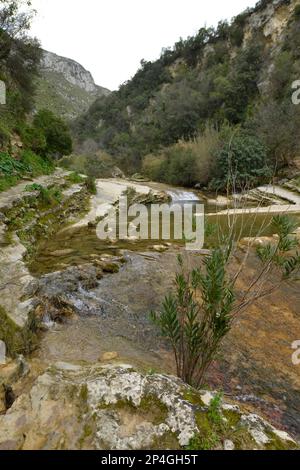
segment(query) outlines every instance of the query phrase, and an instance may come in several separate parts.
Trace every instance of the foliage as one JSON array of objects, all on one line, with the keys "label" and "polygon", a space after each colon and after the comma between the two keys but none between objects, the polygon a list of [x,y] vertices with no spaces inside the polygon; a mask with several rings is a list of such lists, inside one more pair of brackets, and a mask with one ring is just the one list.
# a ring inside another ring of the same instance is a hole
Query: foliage
[{"label": "foliage", "polygon": [[39,184],[35,183],[27,185],[26,185],[25,189],[23,190],[27,192],[27,191],[31,192],[32,191],[38,191],[40,192],[42,190],[43,186]]},{"label": "foliage", "polygon": [[4,149],[8,147],[10,143],[10,135],[9,131],[5,125],[5,124],[0,122],[0,149]]},{"label": "foliage", "polygon": [[112,157],[106,153],[100,151],[94,154],[78,154],[80,155],[73,154],[67,157],[63,157],[59,162],[60,166],[72,171],[87,175],[96,178],[102,178],[111,177],[114,166],[114,161]]},{"label": "foliage", "polygon": [[47,145],[46,137],[42,129],[27,125],[20,129],[20,133],[22,141],[26,148],[27,148],[38,154],[45,154]]},{"label": "foliage", "polygon": [[62,198],[62,194],[60,189],[58,187],[54,186],[47,188],[42,185],[34,183],[25,187],[25,191],[37,191],[39,194],[39,199],[43,205],[48,206],[55,205],[61,202]]},{"label": "foliage", "polygon": [[234,191],[252,187],[258,184],[266,178],[270,176],[270,171],[267,165],[267,156],[266,149],[262,143],[255,137],[240,133],[228,137],[226,143],[216,156],[216,166],[215,177],[210,186],[218,190],[226,190]]},{"label": "foliage", "polygon": [[251,133],[255,133],[267,150],[268,160],[272,167],[280,168],[286,164],[290,164],[295,156],[300,154],[300,143],[298,137],[298,130],[300,126],[300,106],[293,105],[289,99],[281,102],[274,100],[269,100],[257,107],[255,116],[246,123]]},{"label": "foliage", "polygon": [[[232,231],[226,238],[219,237],[218,245],[212,249],[210,255],[206,256],[201,266],[189,272],[185,270],[182,257],[178,258],[180,270],[175,279],[175,291],[166,296],[160,313],[151,312],[151,317],[162,333],[170,342],[174,353],[178,376],[191,385],[198,387],[202,385],[206,372],[218,353],[223,339],[231,329],[235,317],[255,302],[276,290],[282,281],[288,278],[293,278],[300,271],[300,254],[290,254],[299,242],[292,236],[295,226],[288,216],[276,216],[273,222],[278,235],[278,241],[258,250],[258,255],[261,261],[261,270],[255,272],[253,279],[249,286],[242,294],[235,288],[242,271],[240,266],[234,273],[231,264],[236,249]],[[217,420],[218,399],[210,412],[212,420]],[[245,256],[245,261],[249,255],[250,247]]]},{"label": "foliage", "polygon": [[[166,297],[160,315],[152,314],[152,318],[160,328],[163,335],[170,339],[175,356],[178,376],[189,384],[199,387],[202,383],[206,371],[217,351],[222,338],[230,331],[231,318],[230,313],[235,299],[233,294],[232,287],[226,278],[226,272],[225,267],[228,260],[229,253],[218,247],[205,261],[206,273],[201,272],[201,269],[193,270],[191,274],[185,274],[183,267],[183,260],[179,258],[181,272],[175,276],[176,293]],[[202,306],[197,300],[196,292],[199,287],[202,295]]]},{"label": "foliage", "polygon": [[7,109],[19,119],[19,112],[22,116],[32,108],[33,102],[32,98],[34,91],[34,77],[36,76],[41,57],[41,52],[38,41],[29,37],[28,32],[34,12],[30,9],[31,1],[1,0],[0,7],[0,61],[1,79],[5,81],[7,85]]},{"label": "foliage", "polygon": [[83,182],[84,180],[84,178],[76,172],[74,172],[72,173],[66,177],[67,181],[73,184],[78,184]]},{"label": "foliage", "polygon": [[24,177],[35,177],[44,174],[50,174],[54,169],[53,165],[47,160],[29,151],[22,151],[18,159],[13,157],[8,152],[0,152],[0,191],[6,190],[13,186]]},{"label": "foliage", "polygon": [[60,118],[54,115],[51,111],[45,110],[40,110],[35,116],[33,122],[33,127],[35,131],[39,133],[45,137],[46,144],[45,149],[46,154],[54,157],[59,158],[65,155],[69,155],[72,151],[72,139],[68,127],[64,121]]},{"label": "foliage", "polygon": [[[73,131],[83,149],[86,141],[93,141],[95,147],[106,151],[115,158],[116,164],[128,172],[144,171],[147,176],[157,180],[189,185],[198,182],[205,185],[214,178],[218,188],[224,189],[224,175],[219,179],[213,173],[214,153],[209,164],[203,170],[198,167],[200,160],[190,145],[208,126],[218,130],[228,123],[233,127],[244,129],[251,135],[259,135],[259,140],[265,145],[269,163],[277,168],[291,161],[299,152],[297,142],[298,111],[291,109],[291,83],[300,77],[300,21],[297,8],[291,14],[278,46],[274,50],[263,33],[263,25],[253,29],[251,37],[245,35],[251,13],[261,13],[269,4],[270,0],[262,0],[252,9],[248,9],[229,22],[221,21],[216,28],[202,28],[192,37],[185,39],[180,38],[172,48],[163,49],[160,58],[152,63],[143,61],[136,75],[108,97],[97,100],[85,115],[79,118],[74,124]],[[248,162],[241,169],[249,184],[253,184],[264,176],[266,169],[262,160],[264,151],[253,141],[244,149],[247,156],[249,147],[258,148],[260,157],[254,159],[250,174]],[[279,0],[274,9],[287,4],[289,0]],[[272,106],[276,111],[267,123],[269,112]],[[286,138],[284,132],[290,123],[293,131],[287,129]],[[260,124],[260,116],[264,116],[262,130]],[[281,131],[276,135],[277,127]]]},{"label": "foliage", "polygon": [[294,11],[294,15],[296,19],[300,19],[300,5],[296,5]]},{"label": "foliage", "polygon": [[221,393],[217,393],[211,401],[209,407],[208,411],[208,415],[212,423],[217,424],[221,424],[222,420],[222,417],[220,413],[223,396],[223,394]]},{"label": "foliage", "polygon": [[189,444],[186,448],[186,450],[204,450],[206,451],[214,449],[219,442],[219,440],[218,436],[215,432],[211,431],[208,435],[204,437],[200,435],[196,435],[190,440]]},{"label": "foliage", "polygon": [[88,176],[85,182],[86,187],[90,194],[95,195],[97,194],[97,190],[95,178],[90,176]]},{"label": "foliage", "polygon": [[151,179],[177,185],[189,186],[197,183],[205,186],[211,178],[214,169],[215,161],[214,157],[220,146],[220,133],[211,126],[207,126],[203,132],[198,134],[195,138],[188,141],[181,140],[176,144],[164,149],[160,153],[156,154],[144,156],[142,169],[145,175]]},{"label": "foliage", "polygon": [[[231,25],[225,22],[220,22],[217,28],[203,28],[193,37],[176,42],[173,50],[167,49],[163,51],[159,60],[152,63],[144,63],[133,79],[123,85],[120,90],[96,101],[87,113],[75,122],[73,131],[82,143],[92,138],[98,147],[106,150],[118,159],[118,164],[127,170],[139,171],[143,158],[150,155],[156,158],[147,158],[148,162],[155,159],[154,174],[157,169],[157,156],[161,148],[174,145],[179,141],[189,141],[194,139],[209,126],[216,127],[226,120],[234,124],[244,122],[248,114],[252,102],[258,95],[257,79],[263,62],[263,51],[259,35],[243,49],[239,46],[234,58],[230,56],[230,37],[235,36],[235,43],[240,41],[237,36],[243,37],[244,20],[236,18]],[[173,170],[179,173],[181,169],[180,160],[177,149],[172,148],[175,158],[174,169],[170,168],[171,179],[173,180]],[[182,161],[188,161],[188,167],[193,167],[191,150],[183,148],[182,153]],[[162,161],[162,167],[158,174],[164,178],[163,158],[159,157]],[[188,184],[194,183],[187,174],[183,179]],[[240,27],[240,32],[234,31]]]}]

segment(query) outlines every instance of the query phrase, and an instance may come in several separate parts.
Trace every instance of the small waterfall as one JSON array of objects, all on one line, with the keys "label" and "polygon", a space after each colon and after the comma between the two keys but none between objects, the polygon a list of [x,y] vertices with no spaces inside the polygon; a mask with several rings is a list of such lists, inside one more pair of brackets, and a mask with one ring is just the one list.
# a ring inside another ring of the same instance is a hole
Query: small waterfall
[{"label": "small waterfall", "polygon": [[196,202],[201,200],[199,198],[194,192],[182,190],[173,189],[175,190],[169,190],[168,189],[167,194],[171,196],[172,200],[172,202],[176,203],[179,202],[183,203],[186,202]]}]

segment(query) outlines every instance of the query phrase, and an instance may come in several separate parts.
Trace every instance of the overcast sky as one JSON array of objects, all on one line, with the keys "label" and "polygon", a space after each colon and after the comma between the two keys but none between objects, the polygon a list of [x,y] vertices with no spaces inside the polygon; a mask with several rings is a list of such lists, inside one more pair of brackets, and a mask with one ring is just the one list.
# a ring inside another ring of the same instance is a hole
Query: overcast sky
[{"label": "overcast sky", "polygon": [[33,0],[33,4],[38,13],[33,23],[32,34],[36,36],[41,40],[43,48],[78,61],[93,74],[96,83],[112,90],[117,89],[119,85],[133,76],[139,66],[141,59],[150,60],[158,58],[163,47],[172,46],[181,37],[185,38],[196,33],[202,26],[216,25],[220,19],[229,19],[238,14],[246,8],[255,5],[256,0],[76,0]]}]

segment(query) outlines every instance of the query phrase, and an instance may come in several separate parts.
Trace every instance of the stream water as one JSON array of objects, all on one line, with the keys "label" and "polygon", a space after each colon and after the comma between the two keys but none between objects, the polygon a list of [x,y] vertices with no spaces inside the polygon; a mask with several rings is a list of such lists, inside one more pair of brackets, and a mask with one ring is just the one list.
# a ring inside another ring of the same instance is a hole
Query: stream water
[{"label": "stream water", "polygon": [[[80,224],[57,233],[53,237],[40,242],[36,255],[29,265],[31,274],[37,276],[64,269],[68,266],[75,266],[89,262],[96,255],[110,254],[116,256],[120,255],[126,250],[137,252],[151,251],[153,246],[165,244],[166,240],[161,239],[139,240],[120,240],[112,242],[98,239],[95,228]],[[205,220],[206,225],[210,224],[214,227],[207,243],[214,244],[234,226],[234,236],[236,240],[244,237],[269,236],[274,234],[274,230],[271,224],[274,214],[243,214],[231,215],[221,214],[217,212],[225,208],[213,203],[209,203],[199,193],[167,186],[158,184],[154,186],[166,190],[171,197],[174,204],[200,203],[204,205],[205,214],[211,214]],[[171,221],[171,242],[176,245],[183,246],[183,240],[174,240],[173,234],[173,225]],[[300,214],[292,217],[300,223]],[[151,226],[151,222],[149,217],[149,234]],[[54,256],[58,252],[62,253],[58,256]]]},{"label": "stream water", "polygon": [[[94,289],[86,290],[81,286],[77,291],[70,293],[69,299],[76,305],[81,314],[61,324],[54,324],[44,336],[36,355],[44,361],[96,362],[105,351],[118,353],[118,361],[132,363],[146,370],[153,369],[159,371],[174,373],[174,362],[171,349],[149,320],[150,310],[158,310],[164,297],[172,287],[177,267],[177,255],[181,252],[189,268],[198,264],[200,254],[188,253],[180,243],[172,243],[164,253],[157,253],[150,247],[162,240],[102,242],[98,239],[94,228],[77,226],[59,233],[39,245],[37,254],[30,264],[30,271],[35,276],[45,278],[51,273],[64,270],[69,266],[83,265],[104,254],[122,255],[127,259],[118,273],[106,275]],[[220,387],[232,394],[259,396],[265,412],[285,425],[294,429],[300,422],[300,410],[299,379],[290,359],[292,352],[288,347],[300,335],[299,320],[300,302],[297,287],[285,285],[271,300],[267,299],[258,306],[253,308],[236,324],[224,345],[223,357],[209,375],[209,382],[215,387]],[[174,202],[179,202],[203,200],[206,212],[212,213],[208,221],[217,225],[225,234],[230,224],[234,221],[236,238],[247,236],[270,235],[274,233],[271,224],[272,214],[246,214],[233,217],[216,214],[216,206],[208,205],[197,191],[192,192],[178,188],[160,188],[168,190]],[[250,276],[258,267],[253,259],[240,287],[251,282]],[[298,221],[300,226],[300,215],[295,215]],[[217,234],[213,241],[217,243]]]}]

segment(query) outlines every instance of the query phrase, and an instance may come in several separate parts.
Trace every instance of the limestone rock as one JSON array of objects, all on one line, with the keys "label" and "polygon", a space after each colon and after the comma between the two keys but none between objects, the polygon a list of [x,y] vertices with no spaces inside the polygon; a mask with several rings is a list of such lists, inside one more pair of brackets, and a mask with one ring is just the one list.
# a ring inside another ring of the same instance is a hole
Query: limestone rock
[{"label": "limestone rock", "polygon": [[225,440],[224,443],[224,450],[228,451],[232,451],[235,450],[235,446],[233,442],[230,440]]},{"label": "limestone rock", "polygon": [[[121,450],[144,449],[177,449],[184,448],[192,442],[198,442],[201,450],[201,438],[205,438],[208,426],[212,426],[200,393],[185,384],[176,377],[156,374],[142,374],[129,365],[98,365],[80,366],[75,364],[57,363],[49,368],[43,375],[39,376],[30,391],[19,396],[9,411],[0,417],[0,449],[116,449]],[[219,441],[214,444],[214,448],[234,449],[240,446],[240,432],[244,433],[245,448],[294,448],[298,445],[285,433],[278,431],[258,416],[240,412],[235,410],[221,411],[235,413],[233,423],[228,424],[232,438],[228,440],[218,437]],[[240,427],[236,443],[234,430]],[[194,444],[193,449],[199,448]]]},{"label": "limestone rock", "polygon": [[44,70],[51,70],[49,71],[63,74],[67,81],[74,85],[79,87],[88,92],[97,92],[97,87],[90,72],[86,70],[78,63],[70,59],[59,56],[51,52],[43,51],[43,54],[41,68]]}]

